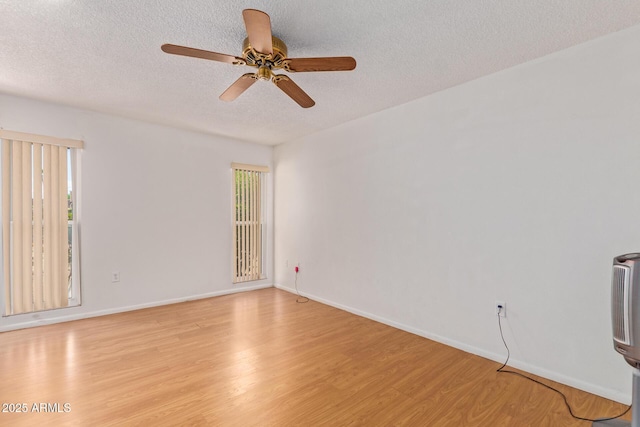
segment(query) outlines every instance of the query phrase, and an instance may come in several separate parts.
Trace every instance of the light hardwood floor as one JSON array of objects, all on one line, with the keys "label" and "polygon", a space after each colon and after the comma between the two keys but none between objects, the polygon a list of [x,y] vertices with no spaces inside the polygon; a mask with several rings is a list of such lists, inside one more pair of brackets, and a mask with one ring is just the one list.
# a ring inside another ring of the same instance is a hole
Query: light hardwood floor
[{"label": "light hardwood floor", "polygon": [[[316,302],[297,304],[293,295],[273,288],[0,334],[0,402],[17,404],[26,403],[30,412],[34,403],[58,403],[61,412],[68,403],[68,413],[0,413],[1,426],[114,426],[131,425],[154,426],[200,425],[227,426],[380,426],[395,425],[422,426],[591,426],[589,422],[572,420],[558,395],[513,375],[495,373],[499,364]],[[625,406],[546,380],[566,393],[578,416],[597,417],[621,412]]]}]

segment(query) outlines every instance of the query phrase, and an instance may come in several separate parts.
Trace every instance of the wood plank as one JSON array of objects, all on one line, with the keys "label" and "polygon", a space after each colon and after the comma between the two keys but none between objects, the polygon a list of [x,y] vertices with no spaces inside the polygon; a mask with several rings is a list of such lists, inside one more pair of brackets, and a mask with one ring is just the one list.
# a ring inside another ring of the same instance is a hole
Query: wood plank
[{"label": "wood plank", "polygon": [[[588,422],[572,420],[559,397],[554,393],[513,375],[495,373],[499,364],[316,302],[297,304],[294,295],[272,288],[0,334],[0,401],[18,403],[70,403],[70,413],[0,413],[0,425],[23,426],[91,425],[110,426],[134,425],[309,426],[319,425],[514,426],[590,426]],[[625,406],[544,379],[564,391],[580,416],[599,417],[624,411]]]}]

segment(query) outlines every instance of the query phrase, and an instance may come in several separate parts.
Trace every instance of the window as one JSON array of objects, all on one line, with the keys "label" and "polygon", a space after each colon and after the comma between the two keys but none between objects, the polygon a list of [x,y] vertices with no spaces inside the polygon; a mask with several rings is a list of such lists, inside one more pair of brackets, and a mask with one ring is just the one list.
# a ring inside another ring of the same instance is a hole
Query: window
[{"label": "window", "polygon": [[77,232],[78,227],[76,174],[77,150],[83,147],[82,141],[71,140],[0,130],[2,144],[2,239],[4,298],[4,315],[10,315],[40,311],[78,305],[80,301]]},{"label": "window", "polygon": [[265,258],[266,228],[265,224],[266,212],[265,198],[266,194],[266,181],[265,176],[269,171],[269,167],[232,163],[233,179],[232,178],[233,189],[233,282],[237,283],[265,278]]}]

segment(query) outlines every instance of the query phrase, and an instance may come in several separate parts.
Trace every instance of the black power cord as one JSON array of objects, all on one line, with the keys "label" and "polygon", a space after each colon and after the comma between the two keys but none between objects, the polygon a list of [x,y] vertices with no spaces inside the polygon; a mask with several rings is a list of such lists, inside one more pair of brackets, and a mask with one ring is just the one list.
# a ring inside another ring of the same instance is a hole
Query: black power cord
[{"label": "black power cord", "polygon": [[574,419],[593,422],[600,421],[607,421],[619,418],[628,413],[631,408],[631,405],[622,413],[616,416],[607,418],[593,419],[576,416],[568,402],[566,395],[559,390],[544,383],[521,373],[504,369],[506,367],[510,357],[510,351],[505,340],[501,324],[501,317],[502,307],[498,305],[498,311],[497,316],[501,339],[507,351],[507,357],[505,362],[495,371],[501,373],[506,373],[516,375],[531,381],[544,387],[560,395],[562,398],[570,414]]}]

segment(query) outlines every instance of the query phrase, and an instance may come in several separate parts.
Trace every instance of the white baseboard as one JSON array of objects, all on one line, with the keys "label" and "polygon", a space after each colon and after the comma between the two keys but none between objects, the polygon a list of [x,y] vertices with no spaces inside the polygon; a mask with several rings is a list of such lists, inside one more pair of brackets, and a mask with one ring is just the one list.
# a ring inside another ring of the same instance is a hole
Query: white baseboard
[{"label": "white baseboard", "polygon": [[270,283],[251,286],[228,289],[209,293],[188,296],[134,305],[74,314],[63,315],[49,318],[45,318],[17,323],[4,326],[0,326],[0,332],[4,332],[14,330],[46,325],[71,321],[107,315],[172,304],[195,300],[204,299],[219,296],[273,287]]},{"label": "white baseboard", "polygon": [[[300,295],[307,297],[315,301],[352,313],[396,328],[461,350],[476,355],[501,363],[504,363],[504,355],[495,353],[432,333],[400,323],[357,309],[341,304],[304,292],[300,292]],[[518,360],[510,359],[509,366],[588,392],[627,405],[631,404],[632,396],[629,394],[602,387],[535,366]],[[295,294],[295,289],[277,284],[273,286],[277,288]]]}]

